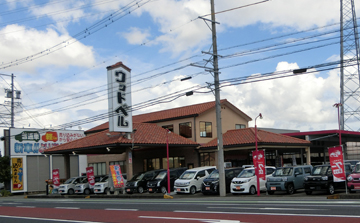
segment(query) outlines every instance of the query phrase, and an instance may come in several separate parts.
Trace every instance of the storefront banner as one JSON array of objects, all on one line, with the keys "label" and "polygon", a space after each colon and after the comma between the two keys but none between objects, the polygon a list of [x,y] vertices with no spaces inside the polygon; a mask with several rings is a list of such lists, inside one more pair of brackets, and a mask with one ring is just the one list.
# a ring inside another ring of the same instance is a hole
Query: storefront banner
[{"label": "storefront banner", "polygon": [[257,166],[258,168],[259,166],[258,175],[259,173],[259,178],[263,180],[266,180],[265,160],[264,151],[262,150],[258,150],[257,152],[255,151],[252,152],[254,166],[256,171]]},{"label": "storefront banner", "polygon": [[36,129],[28,128],[30,129],[18,128],[10,128],[10,140],[11,156],[34,155],[41,155],[45,150],[58,145],[70,142],[74,140],[79,139],[85,137],[84,131],[80,130],[56,130]]},{"label": "storefront banner", "polygon": [[121,188],[125,186],[124,183],[121,171],[120,165],[110,165],[110,171],[113,183],[115,188]]},{"label": "storefront banner", "polygon": [[330,163],[332,171],[334,178],[334,182],[337,182],[346,181],[346,176],[345,172],[343,156],[342,147],[340,146],[337,147],[329,148],[328,152],[329,154]]},{"label": "storefront banner", "polygon": [[26,167],[26,157],[12,157],[11,160],[11,172],[12,176],[11,183],[11,191],[12,193],[21,192],[25,192],[27,191],[27,187],[26,183],[27,181],[26,177],[27,175],[26,168],[23,167]]},{"label": "storefront banner", "polygon": [[52,172],[53,180],[52,178],[53,184],[55,187],[59,187],[60,185],[60,178],[59,169],[53,169]]},{"label": "storefront banner", "polygon": [[92,167],[87,167],[86,169],[86,173],[89,185],[90,185],[90,188],[94,188],[95,184],[95,179],[93,167],[91,166]]}]

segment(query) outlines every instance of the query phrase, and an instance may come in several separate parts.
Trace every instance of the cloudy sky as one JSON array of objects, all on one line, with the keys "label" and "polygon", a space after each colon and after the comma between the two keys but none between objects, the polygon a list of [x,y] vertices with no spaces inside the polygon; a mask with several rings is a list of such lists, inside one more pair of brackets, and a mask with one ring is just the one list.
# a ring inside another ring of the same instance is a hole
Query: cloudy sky
[{"label": "cloudy sky", "polygon": [[[59,1],[33,0],[0,0],[0,74],[1,89],[10,88],[11,78],[5,75],[15,74],[15,88],[21,91],[21,104],[16,107],[15,127],[50,128],[107,113],[106,67],[121,61],[132,70],[132,99],[136,114],[215,100],[211,91],[211,85],[214,81],[212,74],[190,64],[211,67],[206,61],[211,59],[210,55],[202,52],[210,52],[212,42],[210,24],[198,17],[210,19],[210,0],[63,0]],[[337,129],[337,111],[332,105],[340,101],[339,66],[326,67],[322,64],[338,61],[340,52],[339,36],[340,0],[215,0],[217,35],[221,87],[221,98],[226,99],[254,119],[260,112],[265,117],[257,123],[259,127],[289,129],[305,131]],[[3,89],[0,93],[2,128],[10,125],[6,103],[5,93]],[[73,130],[81,128],[85,130],[108,121],[104,119],[72,127]],[[285,73],[281,78],[258,82],[249,81],[266,75]],[[293,77],[287,77],[293,69],[310,68],[308,73]],[[196,89],[193,96],[174,97],[186,94],[186,89]],[[356,13],[360,15],[360,2],[356,1]],[[179,79],[189,76],[193,78],[184,82]],[[141,106],[154,99],[155,103]]]}]

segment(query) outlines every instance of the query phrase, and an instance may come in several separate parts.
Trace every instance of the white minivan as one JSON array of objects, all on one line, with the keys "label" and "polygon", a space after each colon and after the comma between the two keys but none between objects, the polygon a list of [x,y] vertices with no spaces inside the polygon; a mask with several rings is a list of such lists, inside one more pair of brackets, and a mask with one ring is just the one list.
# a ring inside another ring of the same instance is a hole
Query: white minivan
[{"label": "white minivan", "polygon": [[186,170],[175,182],[174,185],[174,189],[176,193],[186,193],[195,194],[197,191],[201,191],[203,181],[212,171],[216,169],[216,166],[207,166],[203,167],[199,167],[191,169]]}]

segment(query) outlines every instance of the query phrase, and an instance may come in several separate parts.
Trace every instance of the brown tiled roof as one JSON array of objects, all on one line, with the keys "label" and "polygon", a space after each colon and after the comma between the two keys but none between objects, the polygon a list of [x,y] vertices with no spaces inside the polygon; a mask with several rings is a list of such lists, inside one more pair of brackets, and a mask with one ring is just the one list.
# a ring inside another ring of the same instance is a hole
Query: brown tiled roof
[{"label": "brown tiled roof", "polygon": [[[46,150],[45,153],[49,152],[71,150],[83,148],[98,147],[117,144],[123,146],[125,145],[130,146],[133,142],[135,146],[136,145],[166,145],[166,137],[168,137],[169,145],[179,145],[197,147],[199,144],[189,139],[183,137],[174,133],[169,133],[164,129],[160,127],[155,124],[143,123],[133,123],[133,126],[136,131],[133,135],[133,139],[127,139],[124,134],[112,132],[111,133],[107,130],[92,134],[83,138],[51,148]],[[110,136],[106,134],[109,132]]]},{"label": "brown tiled roof", "polygon": [[[191,117],[196,116],[215,107],[215,101],[211,101],[213,102],[209,102],[198,104],[175,108],[154,112],[138,115],[133,116],[133,123],[153,123],[162,121],[167,120],[177,119],[185,117]],[[224,99],[219,102],[224,105],[224,103],[241,114],[250,121],[252,119],[240,110],[225,99]],[[109,128],[108,122],[93,128],[86,131],[86,133],[93,132],[101,130],[104,130]]]},{"label": "brown tiled roof", "polygon": [[[230,130],[223,134],[223,143],[224,147],[238,146],[255,144],[255,128],[247,128],[243,129]],[[291,145],[304,145],[309,144],[310,146],[310,141],[300,139],[280,134],[270,132],[257,129],[257,140],[258,144],[268,144]],[[217,147],[217,138],[201,146],[201,148]]]}]

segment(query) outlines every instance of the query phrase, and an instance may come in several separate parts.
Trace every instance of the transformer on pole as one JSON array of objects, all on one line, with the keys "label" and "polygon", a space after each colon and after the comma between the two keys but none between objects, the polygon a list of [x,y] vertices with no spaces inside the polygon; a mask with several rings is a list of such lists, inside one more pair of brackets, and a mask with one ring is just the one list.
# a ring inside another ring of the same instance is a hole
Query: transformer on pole
[{"label": "transformer on pole", "polygon": [[360,117],[360,76],[359,53],[359,42],[357,25],[354,0],[340,0],[341,4],[340,9],[340,29],[341,33],[340,46],[341,65],[340,74],[340,102],[342,105],[340,113],[340,126],[341,130],[346,130],[359,131],[360,129],[359,125]]}]

